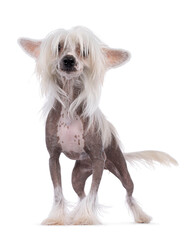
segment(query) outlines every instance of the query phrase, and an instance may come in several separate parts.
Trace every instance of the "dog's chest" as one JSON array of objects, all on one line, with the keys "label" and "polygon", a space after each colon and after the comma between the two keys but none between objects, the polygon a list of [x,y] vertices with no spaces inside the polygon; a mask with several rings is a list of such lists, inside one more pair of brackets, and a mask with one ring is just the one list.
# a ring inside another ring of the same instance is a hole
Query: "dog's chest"
[{"label": "dog's chest", "polygon": [[67,114],[67,111],[63,108],[58,122],[57,131],[57,135],[59,139],[58,142],[61,145],[62,149],[63,152],[67,152],[82,153],[83,151],[84,146],[83,131],[83,125],[78,115],[75,116],[73,120],[70,120],[70,119]]}]

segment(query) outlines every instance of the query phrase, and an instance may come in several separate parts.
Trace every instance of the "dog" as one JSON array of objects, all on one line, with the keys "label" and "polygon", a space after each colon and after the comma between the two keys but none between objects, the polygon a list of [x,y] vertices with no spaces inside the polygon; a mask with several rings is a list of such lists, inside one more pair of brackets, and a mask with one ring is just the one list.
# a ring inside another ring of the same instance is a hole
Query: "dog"
[{"label": "dog", "polygon": [[[99,108],[99,103],[104,76],[107,70],[118,67],[127,62],[130,58],[129,52],[119,49],[112,49],[102,42],[88,29],[84,27],[76,27],[69,30],[60,29],[50,33],[45,39],[39,41],[23,38],[19,39],[20,46],[32,57],[36,60],[36,70],[39,77],[42,93],[46,98],[45,111],[47,112],[46,129],[46,144],[50,157],[49,162],[51,178],[53,183],[54,191],[54,201],[52,209],[49,216],[41,223],[47,225],[64,225],[68,224],[77,225],[92,225],[99,224],[97,194],[104,169],[108,170],[116,176],[121,182],[127,193],[126,199],[136,223],[149,223],[152,219],[142,209],[132,195],[134,186],[128,170],[126,160],[131,163],[137,161],[144,162],[150,165],[156,162],[167,165],[174,164],[178,164],[172,157],[165,153],[157,151],[145,151],[125,154],[121,150],[120,145],[116,131],[112,124],[107,120]],[[69,158],[76,161],[72,174],[72,185],[80,200],[76,207],[69,213],[67,204],[63,194],[59,158],[62,152]],[[92,181],[89,193],[86,197],[84,190],[85,182],[90,175],[92,175]]]}]

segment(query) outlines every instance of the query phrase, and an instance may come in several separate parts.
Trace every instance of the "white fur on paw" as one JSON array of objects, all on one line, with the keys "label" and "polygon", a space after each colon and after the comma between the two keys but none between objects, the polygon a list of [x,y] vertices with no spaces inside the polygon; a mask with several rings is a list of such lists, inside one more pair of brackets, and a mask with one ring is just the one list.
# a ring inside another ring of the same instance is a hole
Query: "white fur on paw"
[{"label": "white fur on paw", "polygon": [[135,217],[135,222],[140,223],[150,223],[152,219],[152,218],[143,212],[143,213],[136,218]]},{"label": "white fur on paw", "polygon": [[75,218],[71,218],[71,224],[74,225],[97,225],[101,224],[99,220],[94,216],[88,216],[80,217],[80,218],[77,216],[73,217]]},{"label": "white fur on paw", "polygon": [[66,225],[67,224],[65,220],[66,219],[59,218],[61,219],[57,218],[49,218],[48,216],[48,218],[44,220],[41,224],[44,225]]},{"label": "white fur on paw", "polygon": [[88,196],[89,197],[86,197],[78,203],[78,204],[72,212],[70,216],[70,224],[75,225],[96,225],[101,224],[97,216],[97,211],[96,207],[97,207],[95,203],[94,204],[94,200],[92,197]]},{"label": "white fur on paw", "polygon": [[67,225],[69,220],[68,217],[68,212],[66,208],[65,209],[63,204],[58,204],[60,205],[54,205],[48,217],[49,218],[47,218],[40,224],[45,225]]},{"label": "white fur on paw", "polygon": [[127,201],[131,211],[134,217],[135,221],[135,222],[140,223],[148,223],[153,219],[145,213],[133,197],[127,197]]}]

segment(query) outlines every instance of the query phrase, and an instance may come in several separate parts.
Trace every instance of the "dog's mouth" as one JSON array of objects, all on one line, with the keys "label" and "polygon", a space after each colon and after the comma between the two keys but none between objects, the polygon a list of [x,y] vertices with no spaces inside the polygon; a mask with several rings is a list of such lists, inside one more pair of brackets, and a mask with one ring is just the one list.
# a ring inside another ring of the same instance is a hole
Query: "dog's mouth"
[{"label": "dog's mouth", "polygon": [[62,78],[64,78],[70,80],[68,79],[76,78],[80,76],[82,72],[82,69],[77,69],[76,67],[68,69],[67,67],[65,70],[64,70],[59,67],[61,66],[57,66],[56,71],[57,69],[57,74]]},{"label": "dog's mouth", "polygon": [[69,74],[73,73],[77,71],[78,70],[74,67],[75,68],[67,68],[64,70],[60,70],[66,72],[68,74]]}]

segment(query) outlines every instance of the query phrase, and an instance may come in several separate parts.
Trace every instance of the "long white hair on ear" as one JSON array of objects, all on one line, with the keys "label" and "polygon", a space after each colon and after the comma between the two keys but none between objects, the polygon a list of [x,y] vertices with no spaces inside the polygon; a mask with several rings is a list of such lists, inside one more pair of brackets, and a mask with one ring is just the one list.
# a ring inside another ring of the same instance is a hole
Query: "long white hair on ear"
[{"label": "long white hair on ear", "polygon": [[73,84],[77,84],[81,90],[79,95],[71,104],[68,110],[69,116],[73,117],[76,111],[80,105],[83,106],[83,112],[81,117],[88,119],[88,129],[94,127],[94,131],[96,128],[101,135],[104,147],[106,147],[111,143],[112,135],[117,136],[114,128],[106,119],[98,107],[100,99],[102,85],[106,69],[105,59],[105,55],[102,49],[107,46],[101,42],[91,31],[83,27],[76,27],[68,31],[61,29],[50,33],[42,42],[40,50],[40,54],[37,60],[36,69],[39,76],[42,93],[46,97],[46,102],[44,108],[44,113],[47,114],[54,105],[55,99],[58,100],[65,108],[65,102],[63,99],[68,99],[68,94],[61,85],[64,84],[60,82],[56,73],[56,67],[58,63],[58,45],[60,41],[64,41],[64,47],[69,43],[75,45],[79,44],[81,53],[83,56],[83,52],[88,55],[86,61],[84,69],[78,80]]}]

